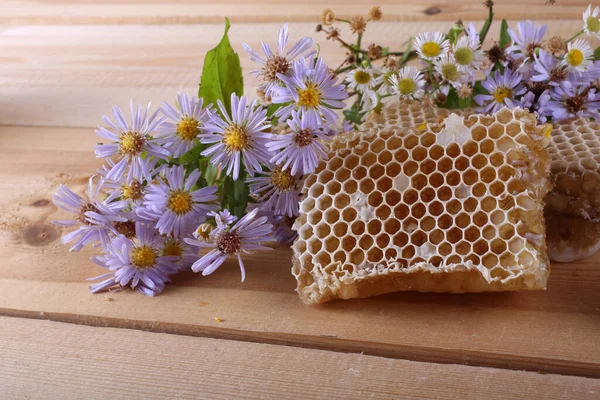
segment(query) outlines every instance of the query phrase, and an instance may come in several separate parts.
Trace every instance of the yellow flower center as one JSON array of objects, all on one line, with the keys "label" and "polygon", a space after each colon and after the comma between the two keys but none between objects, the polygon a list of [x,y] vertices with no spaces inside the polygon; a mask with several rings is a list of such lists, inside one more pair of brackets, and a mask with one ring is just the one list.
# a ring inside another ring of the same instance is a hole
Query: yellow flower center
[{"label": "yellow flower center", "polygon": [[294,184],[294,177],[287,171],[285,171],[280,168],[277,168],[272,171],[270,178],[272,184],[278,189],[282,191],[290,190]]},{"label": "yellow flower center", "polygon": [[316,108],[320,104],[321,98],[321,93],[317,87],[313,84],[309,83],[305,89],[299,89],[298,92],[299,100],[298,98],[297,105],[300,107],[312,108]]},{"label": "yellow flower center", "polygon": [[416,82],[411,78],[404,78],[400,80],[399,79],[398,86],[399,92],[404,95],[409,95],[413,93],[416,89]]},{"label": "yellow flower center", "polygon": [[210,234],[212,230],[212,226],[210,224],[204,223],[206,224],[202,224],[197,228],[196,233],[196,237],[200,240],[206,241],[210,238]]},{"label": "yellow flower center", "polygon": [[123,198],[127,200],[137,200],[141,198],[142,196],[142,188],[141,184],[137,181],[133,180],[130,185],[124,184],[121,187]]},{"label": "yellow flower center", "polygon": [[180,121],[177,125],[177,134],[184,140],[190,141],[195,139],[199,133],[198,122],[196,119],[187,116],[180,120]]},{"label": "yellow flower center", "polygon": [[595,33],[598,33],[600,30],[600,19],[593,16],[589,16],[586,20],[586,24],[588,31]]},{"label": "yellow flower center", "polygon": [[368,84],[371,80],[371,75],[367,72],[359,70],[355,72],[354,76],[354,80],[359,84]]},{"label": "yellow flower center", "polygon": [[182,256],[183,251],[179,243],[175,241],[167,241],[164,246],[162,251],[162,255],[165,256],[175,256],[181,258]]},{"label": "yellow flower center", "polygon": [[496,102],[501,103],[503,103],[506,98],[508,97],[510,98],[512,94],[511,90],[505,87],[499,87],[494,91],[493,96]]},{"label": "yellow flower center", "polygon": [[225,129],[224,134],[223,142],[225,146],[229,152],[245,150],[248,146],[249,142],[248,134],[244,128],[237,125],[230,125]]},{"label": "yellow flower center", "polygon": [[140,247],[135,247],[132,249],[130,257],[132,266],[141,269],[149,268],[154,266],[156,260],[157,254],[155,250],[151,247],[147,245],[144,245]]},{"label": "yellow flower center", "polygon": [[192,210],[192,196],[188,193],[184,191],[180,190],[176,190],[171,192],[167,202],[167,207],[175,213],[180,215],[188,213]]},{"label": "yellow flower center", "polygon": [[473,50],[467,47],[462,47],[464,48],[458,48],[454,53],[455,59],[458,64],[463,65],[468,65],[473,61],[474,55]]},{"label": "yellow flower center", "polygon": [[428,42],[424,44],[423,45],[421,50],[423,55],[430,58],[435,57],[439,55],[441,51],[441,48],[439,44],[435,42]]},{"label": "yellow flower center", "polygon": [[442,66],[441,70],[443,77],[447,79],[448,80],[453,81],[457,80],[460,76],[460,74],[456,65],[452,64],[446,64]]},{"label": "yellow flower center", "polygon": [[566,60],[568,64],[574,67],[576,67],[582,64],[584,59],[584,55],[582,51],[578,49],[571,49],[566,56]]},{"label": "yellow flower center", "polygon": [[119,149],[122,154],[129,155],[137,155],[141,151],[146,139],[144,136],[137,132],[129,131],[121,133],[120,138],[120,145]]}]

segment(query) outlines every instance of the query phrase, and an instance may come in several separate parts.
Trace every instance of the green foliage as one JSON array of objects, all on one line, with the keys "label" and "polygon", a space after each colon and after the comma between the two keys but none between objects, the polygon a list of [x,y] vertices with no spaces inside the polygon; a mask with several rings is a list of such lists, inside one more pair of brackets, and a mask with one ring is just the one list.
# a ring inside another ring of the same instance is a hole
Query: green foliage
[{"label": "green foliage", "polygon": [[352,107],[343,111],[345,118],[353,124],[356,125],[360,125],[361,122],[366,113],[364,112],[360,112],[360,103],[358,99],[352,106]]},{"label": "green foliage", "polygon": [[490,7],[489,11],[489,15],[487,19],[486,19],[482,28],[479,33],[480,37],[480,43],[482,46],[491,26],[493,20],[494,14],[491,7]]},{"label": "green foliage", "polygon": [[249,186],[245,181],[247,177],[245,171],[240,171],[240,175],[237,180],[234,181],[230,176],[226,176],[221,186],[221,207],[226,208],[234,215],[241,219],[245,213],[248,202],[249,190]]},{"label": "green foliage", "polygon": [[402,57],[399,62],[400,67],[404,66],[407,62],[412,52],[412,38],[410,38],[407,47],[403,53]]},{"label": "green foliage", "polygon": [[499,46],[502,48],[509,44],[511,40],[511,39],[508,33],[508,26],[509,28],[507,21],[503,19],[501,24],[499,42]]},{"label": "green foliage", "polygon": [[596,60],[600,60],[600,47],[599,47],[597,48],[596,48],[593,54],[593,59]]},{"label": "green foliage", "polygon": [[198,94],[200,98],[204,98],[205,104],[216,103],[217,99],[223,103],[227,111],[231,111],[230,97],[232,93],[236,93],[239,97],[243,95],[243,76],[239,57],[232,47],[227,34],[230,27],[229,19],[225,19],[225,31],[220,43],[206,54],[202,73],[200,86]]}]

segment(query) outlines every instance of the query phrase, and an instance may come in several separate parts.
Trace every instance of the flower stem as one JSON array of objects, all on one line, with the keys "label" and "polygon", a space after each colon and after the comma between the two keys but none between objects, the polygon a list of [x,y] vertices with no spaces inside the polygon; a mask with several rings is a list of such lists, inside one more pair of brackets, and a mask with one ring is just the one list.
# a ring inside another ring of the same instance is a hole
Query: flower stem
[{"label": "flower stem", "polygon": [[566,40],[565,39],[565,43],[567,43],[573,40],[583,34],[585,32],[582,30],[580,31],[572,37]]}]

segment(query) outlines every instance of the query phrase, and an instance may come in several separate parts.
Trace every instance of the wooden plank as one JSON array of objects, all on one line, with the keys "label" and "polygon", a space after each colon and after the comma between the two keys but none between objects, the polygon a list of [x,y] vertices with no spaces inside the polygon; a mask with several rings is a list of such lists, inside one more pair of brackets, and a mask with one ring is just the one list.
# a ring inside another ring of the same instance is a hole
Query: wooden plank
[{"label": "wooden plank", "polygon": [[[0,68],[0,124],[7,125],[92,127],[101,122],[101,115],[108,112],[113,104],[127,106],[131,97],[140,102],[150,101],[157,105],[164,101],[173,101],[176,91],[183,90],[192,94],[197,92],[204,54],[219,41],[224,28],[220,23],[200,26],[38,26],[8,27],[0,32],[0,46],[2,50]],[[258,81],[248,73],[255,67],[240,46],[244,41],[257,48],[262,40],[274,44],[280,23],[263,24],[234,24],[230,31],[231,43],[239,51],[245,76],[245,93],[253,97]],[[397,23],[384,22],[375,24],[366,32],[365,43],[373,42],[396,49],[402,48],[402,43],[419,32],[448,29],[449,22],[418,22]],[[295,23],[290,25],[290,33],[293,41],[310,34],[321,46],[321,52],[329,65],[338,66],[345,56],[344,50],[314,31],[315,23]],[[570,36],[580,29],[580,21],[552,21],[548,33]],[[498,37],[499,27],[496,23],[489,34],[491,39]]]},{"label": "wooden plank", "polygon": [[2,317],[0,321],[0,342],[3,348],[0,363],[0,385],[4,398],[55,398],[68,399],[143,398],[228,399],[232,398],[293,399],[301,398],[320,399],[342,398],[347,399],[438,399],[528,399],[532,398],[555,399],[591,399],[600,397],[600,380],[586,378],[453,365],[442,365],[335,352],[204,338],[199,338],[108,328],[96,328],[51,322]]},{"label": "wooden plank", "polygon": [[600,377],[600,282],[599,255],[579,263],[554,265],[547,292],[499,293],[462,295],[399,293],[361,300],[342,301],[315,307],[303,305],[294,292],[295,282],[290,273],[290,251],[281,247],[270,253],[250,256],[245,261],[249,278],[242,284],[235,262],[229,262],[209,278],[190,273],[178,276],[161,296],[152,299],[130,291],[106,295],[89,295],[85,278],[100,274],[104,271],[87,260],[93,251],[70,254],[58,241],[61,232],[48,222],[66,215],[49,202],[58,183],[63,182],[82,193],[88,176],[98,164],[90,149],[96,140],[90,129],[0,127],[0,287],[0,312],[7,315],[24,316],[95,325],[133,328],[190,335],[221,337],[250,341],[277,343],[432,362],[457,363]]},{"label": "wooden plank", "polygon": [[[468,19],[485,19],[487,11],[483,8],[481,0],[467,0],[459,2],[424,0],[389,0],[361,2],[349,2],[345,0],[309,0],[298,2],[283,0],[264,0],[257,2],[246,0],[230,0],[223,2],[212,0],[179,0],[166,3],[162,0],[135,0],[102,2],[98,4],[81,0],[6,1],[2,5],[0,24],[192,24],[221,22],[226,15],[234,22],[316,22],[324,8],[331,8],[343,17],[366,14],[371,6],[376,4],[382,6],[387,21],[422,21]],[[538,19],[579,19],[589,2],[585,0],[558,1],[554,6],[546,6],[544,0],[532,0],[525,2],[514,0],[496,1],[495,11],[498,18],[517,19],[523,18]]]}]

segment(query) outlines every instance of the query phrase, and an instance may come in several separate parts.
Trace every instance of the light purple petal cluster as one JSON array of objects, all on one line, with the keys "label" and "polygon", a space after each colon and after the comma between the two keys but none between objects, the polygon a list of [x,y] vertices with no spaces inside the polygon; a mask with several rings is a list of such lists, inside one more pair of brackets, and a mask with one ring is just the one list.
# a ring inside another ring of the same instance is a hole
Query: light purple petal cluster
[{"label": "light purple petal cluster", "polygon": [[225,230],[221,229],[217,229],[213,230],[213,241],[210,243],[193,239],[184,239],[188,244],[203,248],[210,247],[214,248],[205,255],[195,262],[192,266],[193,272],[201,272],[205,276],[210,274],[220,267],[230,256],[237,257],[241,272],[241,280],[245,281],[245,268],[241,256],[242,252],[246,253],[263,250],[272,250],[260,243],[271,239],[272,226],[268,221],[268,217],[264,216],[257,218],[258,209],[254,209],[248,213],[229,229]]},{"label": "light purple petal cluster", "polygon": [[210,106],[204,109],[204,99],[189,96],[185,93],[178,93],[176,97],[176,103],[174,107],[167,103],[163,102],[160,110],[167,119],[157,128],[156,143],[160,145],[171,153],[173,157],[179,157],[189,151],[198,144],[197,136],[201,133],[208,133],[206,126],[209,123],[214,112]]},{"label": "light purple petal cluster", "polygon": [[507,49],[507,53],[512,55],[516,59],[522,59],[528,57],[532,57],[536,48],[541,47],[543,38],[547,29],[547,25],[536,26],[534,21],[527,20],[527,21],[518,21],[518,33],[509,27],[507,31],[513,42]]},{"label": "light purple petal cluster", "polygon": [[136,235],[132,240],[120,235],[113,239],[103,256],[92,257],[92,261],[112,272],[90,279],[94,280],[105,279],[100,282],[90,286],[90,290],[94,293],[114,288],[130,287],[146,295],[153,296],[162,291],[171,274],[177,272],[180,267],[177,263],[180,259],[176,256],[167,256],[161,255],[160,250],[164,239],[156,235],[154,227],[150,225],[139,222],[136,225]]},{"label": "light purple petal cluster", "polygon": [[77,226],[76,229],[64,235],[61,239],[62,244],[75,242],[69,251],[80,251],[85,245],[101,243],[102,248],[106,248],[110,242],[110,234],[116,234],[113,222],[127,221],[120,213],[128,204],[124,201],[118,201],[110,198],[99,200],[102,184],[94,185],[95,177],[91,177],[88,183],[87,200],[80,196],[62,184],[53,196],[54,205],[75,215],[75,219],[69,220],[56,220],[51,223],[60,226]]},{"label": "light purple petal cluster", "polygon": [[306,174],[314,172],[320,160],[327,158],[326,148],[324,144],[328,137],[327,132],[319,124],[317,118],[314,114],[308,113],[300,114],[295,110],[291,112],[291,118],[286,121],[292,132],[278,135],[273,135],[272,140],[267,144],[267,148],[274,154],[270,161],[281,166],[283,170],[290,169],[292,176],[297,173]]},{"label": "light purple petal cluster", "polygon": [[243,167],[251,177],[257,172],[262,171],[262,165],[268,165],[271,155],[265,146],[272,135],[266,132],[271,126],[267,120],[267,111],[262,107],[257,105],[256,100],[248,104],[245,96],[239,98],[234,92],[231,96],[231,114],[227,111],[222,103],[218,100],[218,106],[222,116],[214,115],[210,124],[206,128],[213,133],[203,134],[199,136],[202,143],[212,145],[201,153],[204,156],[209,156],[212,164],[222,168],[226,174],[237,180]]},{"label": "light purple petal cluster", "polygon": [[132,177],[150,179],[149,157],[145,157],[144,154],[161,159],[167,159],[171,152],[158,145],[152,135],[163,121],[165,117],[158,117],[158,110],[149,116],[150,103],[143,111],[141,104],[134,108],[132,100],[130,106],[131,119],[129,124],[118,106],[114,106],[112,112],[115,123],[107,116],[102,117],[108,128],[98,127],[96,134],[102,138],[107,139],[109,143],[95,145],[96,157],[107,158],[116,156],[120,158],[107,174],[107,178],[114,181],[119,181],[128,168],[130,168]]},{"label": "light purple petal cluster", "polygon": [[186,178],[184,166],[174,166],[164,171],[165,180],[157,177],[156,182],[148,186],[144,198],[143,205],[136,210],[138,216],[144,220],[156,222],[156,227],[160,234],[169,235],[175,237],[183,237],[191,233],[195,227],[205,219],[207,213],[218,208],[217,204],[211,204],[218,198],[215,194],[217,189],[214,185],[194,190],[192,189],[202,174],[199,170],[194,170]]},{"label": "light purple petal cluster", "polygon": [[264,83],[257,88],[264,91],[267,96],[271,95],[274,87],[279,85],[280,81],[277,75],[279,73],[285,76],[290,77],[293,71],[291,67],[292,62],[301,55],[307,57],[314,53],[314,51],[304,54],[310,50],[314,43],[312,39],[308,37],[304,37],[294,44],[289,50],[285,50],[289,41],[288,24],[285,24],[279,32],[276,50],[274,52],[269,45],[263,42],[261,46],[264,56],[253,50],[249,45],[244,43],[243,47],[249,54],[251,60],[261,65],[261,69],[251,71],[251,73],[263,79]]},{"label": "light purple petal cluster", "polygon": [[289,76],[278,74],[278,78],[283,82],[284,87],[273,87],[272,102],[276,104],[285,104],[274,113],[281,121],[288,118],[293,110],[297,110],[301,114],[310,114],[321,125],[323,121],[334,126],[338,117],[333,109],[340,109],[345,106],[343,102],[348,96],[345,86],[339,83],[322,59],[314,57],[310,58],[302,58],[293,62],[293,74]]},{"label": "light purple petal cluster", "polygon": [[483,94],[475,96],[474,100],[480,105],[483,112],[491,114],[496,112],[505,106],[512,108],[520,105],[518,98],[526,92],[526,88],[522,84],[522,77],[519,73],[513,72],[507,68],[502,74],[497,70],[494,74],[490,74],[486,80],[481,83],[489,94]]},{"label": "light purple petal cluster", "polygon": [[560,85],[552,88],[550,92],[550,96],[552,100],[547,101],[544,107],[539,111],[547,116],[551,116],[553,120],[559,120],[578,116],[597,119],[600,118],[599,109],[600,111],[600,94],[596,92],[596,89],[585,86],[581,86],[573,85],[570,81],[565,81]]}]

